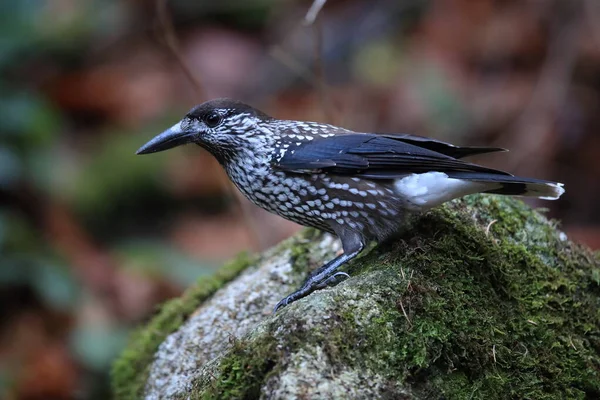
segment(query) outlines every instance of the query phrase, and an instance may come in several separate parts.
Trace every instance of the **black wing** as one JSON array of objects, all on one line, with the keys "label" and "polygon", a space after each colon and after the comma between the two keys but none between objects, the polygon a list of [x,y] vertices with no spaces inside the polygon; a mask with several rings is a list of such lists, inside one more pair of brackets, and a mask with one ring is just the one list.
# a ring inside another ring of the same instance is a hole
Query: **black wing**
[{"label": "black wing", "polygon": [[[290,147],[281,158],[273,162],[275,168],[299,173],[321,171],[338,174],[349,174],[376,179],[391,179],[413,173],[436,171],[449,173],[458,172],[483,172],[511,176],[508,173],[465,162],[445,153],[456,154],[460,157],[466,155],[469,151],[449,144],[409,135],[344,134],[340,134],[327,138],[319,138]],[[477,148],[469,154],[485,153],[482,148]],[[490,152],[498,149],[489,149]]]},{"label": "black wing", "polygon": [[438,140],[409,134],[384,134],[380,135],[394,140],[398,140],[424,148],[458,159],[469,156],[480,154],[495,152],[504,152],[509,150],[503,148],[472,146],[456,146],[452,144]]}]

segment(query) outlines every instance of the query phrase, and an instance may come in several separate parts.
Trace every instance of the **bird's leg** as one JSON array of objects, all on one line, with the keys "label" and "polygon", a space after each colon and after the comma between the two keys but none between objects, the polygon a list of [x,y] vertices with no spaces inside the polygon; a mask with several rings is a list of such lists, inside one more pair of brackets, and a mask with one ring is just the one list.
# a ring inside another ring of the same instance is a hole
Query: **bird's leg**
[{"label": "bird's leg", "polygon": [[314,271],[310,274],[303,284],[298,290],[287,296],[283,299],[275,306],[274,311],[275,312],[284,307],[297,300],[307,296],[315,290],[325,287],[330,279],[334,276],[333,274],[335,270],[348,261],[355,257],[360,252],[358,251],[354,253],[344,253],[325,264]]},{"label": "bird's leg", "polygon": [[[351,246],[344,246],[344,253],[338,256],[324,265],[320,267],[311,273],[300,288],[277,303],[274,309],[275,312],[291,303],[308,295],[314,291],[325,287],[339,276],[343,276],[348,277],[348,274],[342,272],[334,273],[339,267],[357,256],[361,252],[364,246],[361,240],[350,242]],[[344,241],[342,237],[343,245]]]}]

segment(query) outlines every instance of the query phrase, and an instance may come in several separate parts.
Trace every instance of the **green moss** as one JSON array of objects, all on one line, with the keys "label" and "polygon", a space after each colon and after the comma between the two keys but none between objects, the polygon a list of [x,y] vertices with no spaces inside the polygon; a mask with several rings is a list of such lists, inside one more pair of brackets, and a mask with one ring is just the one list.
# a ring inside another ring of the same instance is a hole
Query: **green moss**
[{"label": "green moss", "polygon": [[[382,307],[384,314],[369,327],[359,328],[361,348],[346,359],[372,354],[376,362],[369,366],[389,375],[389,379],[409,382],[429,394],[433,389],[447,398],[583,398],[587,395],[600,396],[600,300],[597,281],[598,268],[590,253],[570,243],[561,241],[553,226],[520,202],[501,200],[495,197],[471,197],[462,202],[467,205],[475,199],[486,206],[475,209],[461,207],[458,202],[420,218],[417,231],[366,259],[363,269],[370,270],[376,265],[389,276],[377,281],[395,292]],[[475,210],[483,225],[472,225],[469,220]],[[405,277],[412,273],[411,282],[396,279],[401,268]],[[487,235],[482,227],[490,224],[492,216],[496,221]],[[346,310],[346,319],[352,322],[352,310]]]},{"label": "green moss", "polygon": [[[256,398],[267,380],[289,369],[290,355],[320,347],[335,370],[345,368],[368,372],[390,383],[381,390],[380,397],[399,398],[407,387],[418,398],[478,399],[515,398],[548,399],[577,398],[600,398],[600,265],[598,255],[562,239],[554,225],[519,201],[493,196],[471,196],[442,207],[419,218],[411,230],[392,243],[378,247],[356,262],[351,269],[353,278],[330,290],[318,292],[284,309],[273,318],[269,318],[253,333],[241,339],[215,363],[215,367],[194,384],[191,398]],[[286,244],[295,260],[305,268],[313,261],[300,236]],[[299,277],[306,275],[304,270],[297,272]]]},{"label": "green moss", "polygon": [[112,374],[113,391],[117,399],[136,399],[141,397],[148,373],[148,368],[155,352],[166,336],[175,331],[200,304],[222,286],[234,278],[247,267],[256,261],[245,253],[241,253],[236,259],[222,267],[211,277],[201,278],[196,285],[187,290],[181,297],[166,302],[148,325],[139,329],[133,333],[126,349],[113,365]]},{"label": "green moss", "polygon": [[[260,389],[267,376],[274,372],[273,368],[277,362],[276,341],[269,335],[258,340],[237,342],[220,362],[218,371],[219,379],[211,381],[207,386],[193,389],[191,398],[205,400],[216,399],[256,399],[260,397]],[[181,398],[190,398],[188,395]]]}]

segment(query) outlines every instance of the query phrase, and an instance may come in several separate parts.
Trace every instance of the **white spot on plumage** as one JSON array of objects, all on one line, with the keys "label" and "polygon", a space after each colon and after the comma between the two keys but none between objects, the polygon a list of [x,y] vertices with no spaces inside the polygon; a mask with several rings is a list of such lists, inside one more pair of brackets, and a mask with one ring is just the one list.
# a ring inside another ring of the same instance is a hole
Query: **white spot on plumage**
[{"label": "white spot on plumage", "polygon": [[500,186],[497,184],[468,181],[459,179],[449,178],[447,174],[440,172],[428,172],[421,174],[412,174],[396,181],[394,185],[396,193],[406,198],[409,203],[424,209],[431,208],[450,200],[470,194],[492,189]]}]

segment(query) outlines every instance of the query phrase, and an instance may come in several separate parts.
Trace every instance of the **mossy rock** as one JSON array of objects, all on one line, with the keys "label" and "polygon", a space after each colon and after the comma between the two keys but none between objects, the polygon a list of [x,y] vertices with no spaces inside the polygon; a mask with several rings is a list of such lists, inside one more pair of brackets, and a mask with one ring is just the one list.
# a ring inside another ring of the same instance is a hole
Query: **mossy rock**
[{"label": "mossy rock", "polygon": [[413,222],[413,228],[393,242],[378,247],[346,268],[353,276],[335,287],[320,290],[272,315],[273,304],[300,285],[307,272],[339,252],[339,244],[331,236],[308,229],[253,260],[244,256],[218,273],[214,279],[201,281],[180,298],[167,303],[147,327],[140,329],[112,370],[116,399],[150,398],[263,399],[305,398],[475,399],[518,398],[535,399],[600,398],[600,256],[567,240],[554,224],[519,201],[495,196],[469,196],[427,213]]}]

